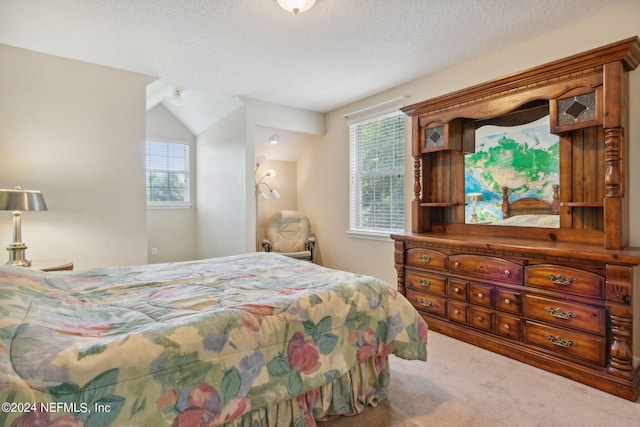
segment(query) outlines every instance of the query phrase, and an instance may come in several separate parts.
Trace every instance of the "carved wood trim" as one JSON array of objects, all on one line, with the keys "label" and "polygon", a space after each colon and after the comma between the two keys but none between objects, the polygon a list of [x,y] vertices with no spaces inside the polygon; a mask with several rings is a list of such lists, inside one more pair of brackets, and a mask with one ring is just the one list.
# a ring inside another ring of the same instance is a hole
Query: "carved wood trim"
[{"label": "carved wood trim", "polygon": [[631,304],[631,295],[632,271],[630,267],[611,264],[608,264],[606,271],[606,285],[605,298],[609,301],[617,303],[627,304]]},{"label": "carved wood trim", "polygon": [[628,306],[621,307],[619,306],[607,305],[607,312],[609,313],[611,328],[610,326],[611,338],[609,357],[607,367],[607,371],[613,375],[625,378],[633,378],[633,354],[631,346],[632,326],[632,316]]},{"label": "carved wood trim", "polygon": [[640,62],[640,39],[636,36],[621,41],[566,58],[552,62],[504,77],[408,106],[401,110],[410,116],[428,113],[434,113],[490,99],[497,98],[536,88],[585,75],[593,74],[602,71],[602,65],[611,62],[622,61],[627,71],[635,69]]},{"label": "carved wood trim", "polygon": [[405,278],[405,247],[404,242],[396,240],[394,243],[394,265],[397,272],[397,289],[402,295],[406,295]]},{"label": "carved wood trim", "polygon": [[421,186],[421,156],[414,156],[414,201],[419,202],[422,189]]},{"label": "carved wood trim", "polygon": [[605,129],[605,134],[606,156],[605,160],[606,164],[605,180],[606,188],[606,198],[619,198],[624,197],[624,193],[621,166],[621,149],[624,139],[624,129],[620,127]]}]

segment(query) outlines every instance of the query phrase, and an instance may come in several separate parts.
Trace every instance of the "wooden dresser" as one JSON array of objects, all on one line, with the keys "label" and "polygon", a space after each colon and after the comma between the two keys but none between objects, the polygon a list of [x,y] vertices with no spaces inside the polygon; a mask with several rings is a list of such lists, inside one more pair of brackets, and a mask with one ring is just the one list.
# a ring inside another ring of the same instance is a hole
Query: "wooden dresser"
[{"label": "wooden dresser", "polygon": [[[398,288],[424,316],[431,329],[633,401],[640,393],[640,303],[632,297],[640,292],[640,248],[628,248],[628,142],[624,136],[628,123],[628,73],[637,67],[640,57],[640,41],[632,38],[500,79],[406,107],[403,111],[412,117],[414,171],[411,233],[391,235],[395,242],[395,265],[398,275]],[[559,209],[558,228],[501,226],[469,222],[465,217],[464,155],[473,151],[476,127],[489,121],[506,122],[542,108],[549,116],[551,132],[560,137]],[[580,116],[583,109],[593,108],[593,113]],[[582,108],[570,109],[578,100]]]}]

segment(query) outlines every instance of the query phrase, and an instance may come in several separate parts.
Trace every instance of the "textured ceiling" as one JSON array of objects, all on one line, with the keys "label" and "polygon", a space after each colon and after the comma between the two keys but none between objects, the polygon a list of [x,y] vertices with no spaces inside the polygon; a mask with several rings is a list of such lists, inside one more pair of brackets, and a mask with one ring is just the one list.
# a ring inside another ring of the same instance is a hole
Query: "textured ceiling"
[{"label": "textured ceiling", "polygon": [[[310,11],[296,15],[286,12],[272,0],[0,0],[0,43],[160,77],[161,81],[149,89],[150,105],[160,103],[171,87],[184,88],[186,102],[190,97],[199,103],[200,114],[210,117],[234,108],[235,97],[240,96],[321,112],[325,112],[425,75],[583,19],[625,2],[617,0],[319,0]],[[182,120],[197,134],[207,125],[201,118],[190,115]]]}]

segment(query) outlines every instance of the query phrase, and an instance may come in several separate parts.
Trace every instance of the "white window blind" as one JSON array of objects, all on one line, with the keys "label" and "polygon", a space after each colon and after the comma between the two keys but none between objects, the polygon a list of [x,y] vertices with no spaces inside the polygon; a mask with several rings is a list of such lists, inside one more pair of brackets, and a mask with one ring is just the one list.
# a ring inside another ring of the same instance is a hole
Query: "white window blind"
[{"label": "white window blind", "polygon": [[172,142],[153,140],[147,140],[146,147],[146,164],[147,198],[147,205],[183,205],[189,203],[189,144],[181,142]]},{"label": "white window blind", "polygon": [[404,230],[404,176],[405,116],[400,110],[375,117],[349,123],[350,140],[350,233],[383,233],[400,232]]}]

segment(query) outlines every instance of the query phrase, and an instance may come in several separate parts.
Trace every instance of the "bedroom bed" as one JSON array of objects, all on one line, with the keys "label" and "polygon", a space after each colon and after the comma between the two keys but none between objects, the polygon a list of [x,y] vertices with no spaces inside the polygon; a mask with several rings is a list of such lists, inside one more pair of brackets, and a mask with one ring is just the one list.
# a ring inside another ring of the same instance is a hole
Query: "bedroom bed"
[{"label": "bedroom bed", "polygon": [[207,260],[79,271],[48,273],[21,267],[0,267],[0,381],[0,425],[28,426],[83,425],[103,426],[146,425],[308,426],[343,415],[354,415],[385,398],[389,376],[389,354],[408,359],[426,360],[427,325],[407,300],[393,287],[373,278],[330,269],[270,253],[255,253]]}]

